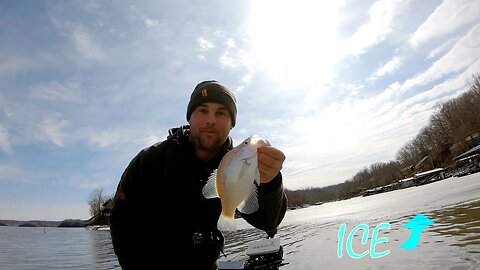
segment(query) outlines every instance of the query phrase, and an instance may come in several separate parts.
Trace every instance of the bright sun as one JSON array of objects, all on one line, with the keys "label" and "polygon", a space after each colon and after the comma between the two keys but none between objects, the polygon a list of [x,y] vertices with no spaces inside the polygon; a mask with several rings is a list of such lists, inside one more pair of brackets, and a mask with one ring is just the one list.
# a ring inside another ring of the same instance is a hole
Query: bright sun
[{"label": "bright sun", "polygon": [[255,1],[249,29],[253,44],[252,53],[258,67],[269,74],[274,79],[284,83],[301,83],[305,84],[327,80],[331,76],[333,65],[337,58],[336,18],[337,10],[342,1],[303,1]]}]

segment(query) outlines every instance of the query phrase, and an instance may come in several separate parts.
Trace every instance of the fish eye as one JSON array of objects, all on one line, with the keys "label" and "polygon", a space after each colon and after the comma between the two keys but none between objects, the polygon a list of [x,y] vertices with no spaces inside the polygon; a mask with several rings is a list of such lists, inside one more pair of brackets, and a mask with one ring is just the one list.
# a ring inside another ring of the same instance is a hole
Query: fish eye
[{"label": "fish eye", "polygon": [[246,145],[249,143],[246,141],[243,143]]}]

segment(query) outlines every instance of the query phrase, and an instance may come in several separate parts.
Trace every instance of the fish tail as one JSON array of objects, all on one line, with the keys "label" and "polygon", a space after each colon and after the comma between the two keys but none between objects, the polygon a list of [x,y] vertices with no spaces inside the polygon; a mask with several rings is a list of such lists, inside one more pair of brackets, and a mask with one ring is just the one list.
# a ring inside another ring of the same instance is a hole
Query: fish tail
[{"label": "fish tail", "polygon": [[231,231],[236,230],[236,224],[234,218],[229,217],[222,214],[221,214],[218,221],[217,226],[218,229],[222,231]]}]

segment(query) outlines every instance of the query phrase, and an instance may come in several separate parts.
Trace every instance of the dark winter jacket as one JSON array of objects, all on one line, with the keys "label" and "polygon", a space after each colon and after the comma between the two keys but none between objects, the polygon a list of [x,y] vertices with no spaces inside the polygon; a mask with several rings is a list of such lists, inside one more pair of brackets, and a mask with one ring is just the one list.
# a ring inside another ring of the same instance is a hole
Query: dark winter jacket
[{"label": "dark winter jacket", "polygon": [[[130,163],[124,172],[118,185],[110,215],[110,230],[115,253],[123,269],[167,269],[166,265],[174,265],[171,269],[216,269],[215,262],[223,245],[223,235],[216,228],[221,209],[221,204],[219,198],[205,199],[202,194],[202,188],[223,157],[232,147],[232,139],[228,139],[217,156],[206,163],[196,157],[193,146],[188,140],[189,130],[187,125],[171,130],[167,140],[142,150]],[[253,226],[264,231],[274,231],[285,216],[287,200],[283,190],[281,172],[270,183],[259,185],[259,210],[253,214],[241,216]]]}]

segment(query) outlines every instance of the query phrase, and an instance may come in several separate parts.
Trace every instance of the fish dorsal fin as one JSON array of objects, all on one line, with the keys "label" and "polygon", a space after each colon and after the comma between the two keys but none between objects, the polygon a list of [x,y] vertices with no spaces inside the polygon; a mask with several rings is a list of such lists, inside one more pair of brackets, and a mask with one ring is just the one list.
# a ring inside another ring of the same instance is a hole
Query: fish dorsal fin
[{"label": "fish dorsal fin", "polygon": [[202,193],[204,197],[208,199],[215,198],[219,197],[216,187],[216,183],[217,169],[215,169],[211,175],[209,177],[207,182],[203,188],[202,189]]},{"label": "fish dorsal fin", "polygon": [[253,183],[252,186],[251,191],[249,195],[237,208],[241,213],[247,214],[251,214],[255,212],[259,209],[258,196],[257,186]]}]

